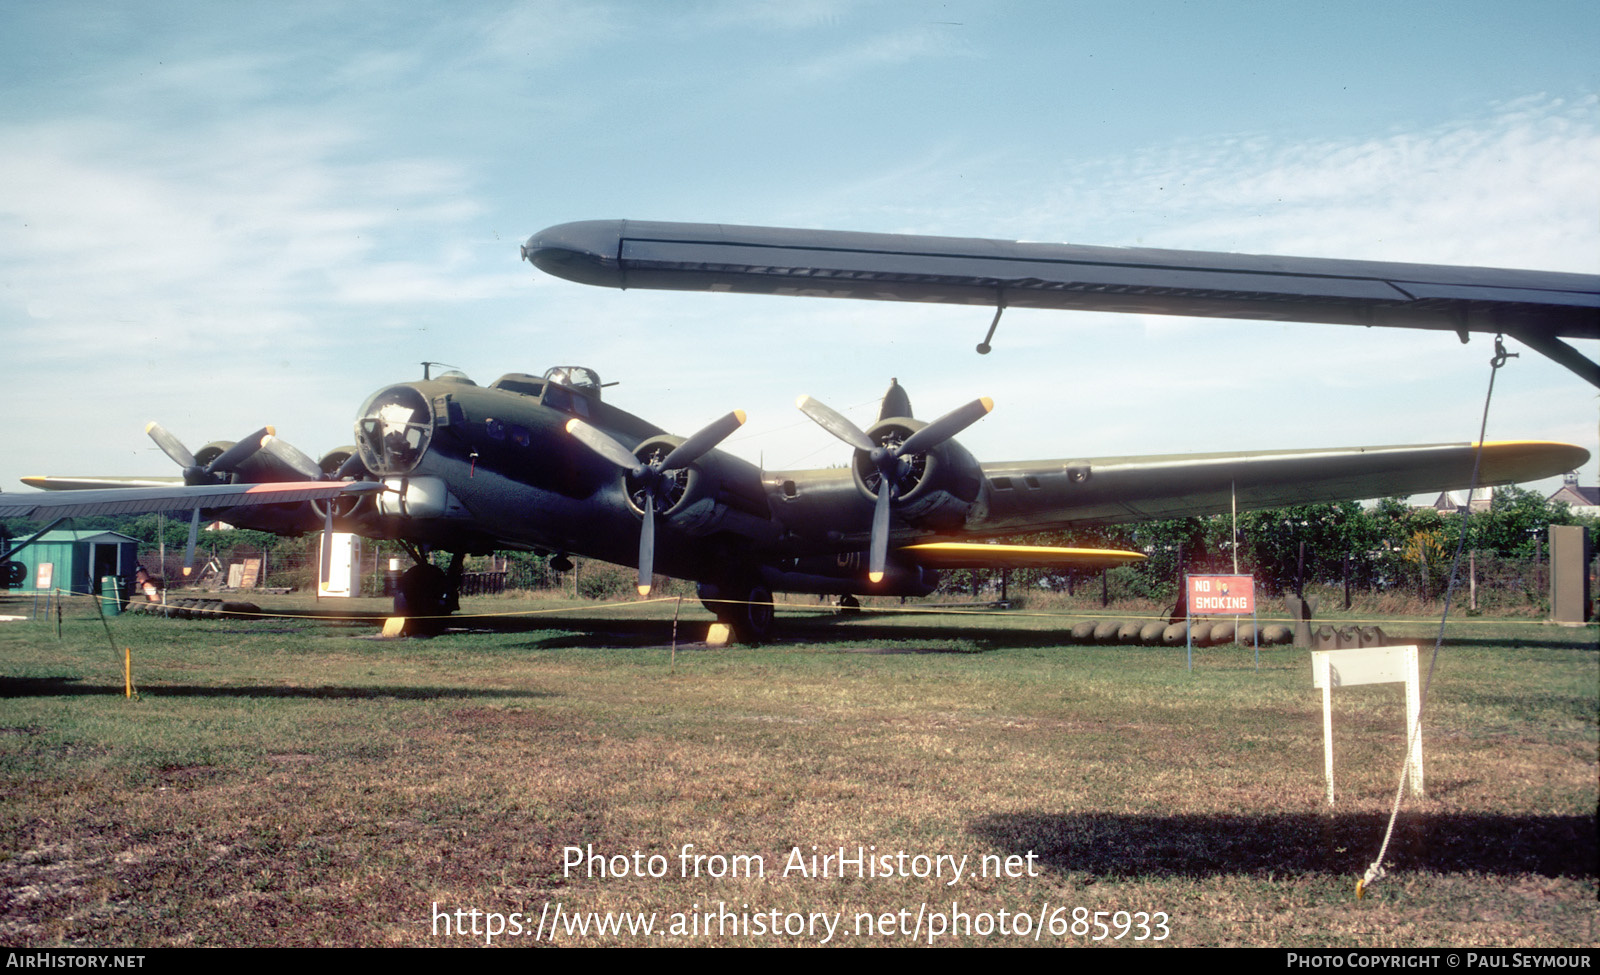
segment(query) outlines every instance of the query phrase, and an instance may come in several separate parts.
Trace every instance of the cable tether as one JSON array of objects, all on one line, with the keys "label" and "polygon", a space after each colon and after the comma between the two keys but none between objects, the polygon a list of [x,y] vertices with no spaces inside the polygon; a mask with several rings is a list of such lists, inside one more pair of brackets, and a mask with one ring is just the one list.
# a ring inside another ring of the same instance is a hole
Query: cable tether
[{"label": "cable tether", "polygon": [[1419,734],[1422,721],[1457,582],[1459,566],[1466,542],[1472,496],[1477,489],[1480,466],[1496,372],[1517,354],[1506,352],[1502,334],[1495,337],[1495,355],[1490,359],[1491,371],[1480,426],[1471,479],[1466,498],[1466,512],[1462,515],[1457,547],[1453,558],[1437,635],[1427,674],[1421,692],[1416,722],[1409,732],[1391,813],[1377,857],[1371,863],[1356,888],[1358,900],[1363,896],[1367,887],[1385,874],[1383,864],[1398,814],[1409,773],[1409,757]]}]

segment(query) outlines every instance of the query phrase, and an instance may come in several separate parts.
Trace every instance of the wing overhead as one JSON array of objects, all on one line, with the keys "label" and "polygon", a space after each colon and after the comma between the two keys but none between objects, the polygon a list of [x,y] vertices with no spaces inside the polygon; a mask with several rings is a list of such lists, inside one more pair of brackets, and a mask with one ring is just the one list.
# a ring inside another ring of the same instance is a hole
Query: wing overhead
[{"label": "wing overhead", "polygon": [[287,482],[207,486],[133,487],[78,490],[56,494],[38,492],[0,493],[0,518],[37,519],[198,509],[212,510],[326,499],[340,495],[382,489],[377,482]]},{"label": "wing overhead", "polygon": [[522,247],[523,256],[547,273],[597,286],[853,298],[1400,327],[1509,334],[1600,387],[1600,367],[1561,339],[1600,339],[1600,275],[1416,264],[761,227],[612,220],[561,224],[536,233]]},{"label": "wing overhead", "polygon": [[[988,511],[981,521],[966,526],[971,533],[993,534],[1226,513],[1235,502],[1241,510],[1413,494],[1465,488],[1472,485],[1476,444],[1465,444],[1171,455],[982,465],[988,484]],[[1590,458],[1582,447],[1548,442],[1508,441],[1485,443],[1476,483],[1481,486],[1531,481],[1577,469]]]}]

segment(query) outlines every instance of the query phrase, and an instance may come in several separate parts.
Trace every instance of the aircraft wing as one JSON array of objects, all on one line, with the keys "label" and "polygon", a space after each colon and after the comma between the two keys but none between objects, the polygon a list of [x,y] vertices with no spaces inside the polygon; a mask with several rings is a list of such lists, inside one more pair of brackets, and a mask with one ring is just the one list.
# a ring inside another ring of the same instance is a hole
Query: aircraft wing
[{"label": "aircraft wing", "polygon": [[611,220],[560,224],[534,234],[522,247],[523,256],[546,273],[597,286],[851,298],[1417,328],[1509,334],[1600,387],[1600,367],[1562,339],[1600,339],[1600,275],[1436,265],[743,226]]},{"label": "aircraft wing", "polygon": [[[1463,489],[1472,485],[1476,444],[1458,444],[1197,454],[991,464],[982,465],[990,488],[988,513],[968,530],[990,534],[1228,513],[1235,500],[1242,510]],[[1486,442],[1476,483],[1485,486],[1531,481],[1577,469],[1590,458],[1587,450],[1569,444],[1529,441]]]},{"label": "aircraft wing", "polygon": [[908,555],[920,564],[940,568],[1042,568],[1099,570],[1140,562],[1146,557],[1141,553],[1121,550],[1011,544],[995,544],[952,542],[927,542],[903,546],[895,550],[899,554]]},{"label": "aircraft wing", "polygon": [[0,493],[0,518],[35,519],[185,510],[197,508],[212,510],[326,499],[342,494],[381,489],[376,482],[305,482],[238,484],[209,486],[125,487],[67,491],[59,494],[40,492]]}]

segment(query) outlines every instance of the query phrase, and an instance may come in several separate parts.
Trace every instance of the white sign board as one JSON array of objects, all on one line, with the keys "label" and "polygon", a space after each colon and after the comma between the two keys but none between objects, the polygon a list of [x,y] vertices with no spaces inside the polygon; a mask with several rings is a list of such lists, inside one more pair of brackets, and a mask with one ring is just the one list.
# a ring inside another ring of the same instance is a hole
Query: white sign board
[{"label": "white sign board", "polygon": [[[335,532],[331,534],[331,542],[328,554],[321,556],[328,566],[328,579],[319,580],[319,595],[329,597],[350,597],[359,595],[361,590],[360,569],[361,553],[359,536],[351,533]],[[329,544],[328,536],[323,534],[321,544]]]},{"label": "white sign board", "polygon": [[1420,687],[1417,646],[1376,647],[1312,652],[1314,687],[1322,691],[1325,764],[1328,804],[1334,804],[1331,690],[1335,688],[1366,684],[1402,682],[1406,684],[1407,774],[1413,796],[1420,798],[1424,795],[1421,731],[1418,719],[1420,712]]}]

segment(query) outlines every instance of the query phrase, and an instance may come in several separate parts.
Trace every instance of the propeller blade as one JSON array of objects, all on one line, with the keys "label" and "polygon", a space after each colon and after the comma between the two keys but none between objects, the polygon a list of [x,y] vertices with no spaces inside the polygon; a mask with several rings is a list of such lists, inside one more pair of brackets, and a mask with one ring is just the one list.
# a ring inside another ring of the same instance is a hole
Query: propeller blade
[{"label": "propeller blade", "polygon": [[321,541],[319,572],[319,586],[322,590],[326,590],[330,575],[332,547],[333,521],[333,503],[326,504],[324,532]]},{"label": "propeller blade", "polygon": [[184,562],[182,571],[185,578],[191,576],[193,565],[193,558],[197,543],[201,512],[201,508],[195,508],[192,513],[186,545]]},{"label": "propeller blade", "polygon": [[261,444],[261,450],[272,456],[308,480],[320,480],[324,476],[321,468],[313,459],[287,442],[272,435],[268,435]]},{"label": "propeller blade", "polygon": [[810,418],[837,438],[858,449],[870,452],[879,446],[847,418],[820,402],[806,395],[802,395],[796,402],[797,407]]},{"label": "propeller blade", "polygon": [[993,410],[993,399],[983,397],[949,412],[914,433],[904,441],[896,452],[897,456],[926,452],[958,434]]},{"label": "propeller blade", "polygon": [[342,463],[333,475],[334,480],[343,480],[347,478],[363,478],[369,473],[362,460],[359,453],[354,453]]},{"label": "propeller blade", "polygon": [[881,582],[885,574],[890,511],[894,489],[893,482],[885,478],[877,496],[872,526],[868,579],[873,584]]},{"label": "propeller blade", "polygon": [[742,426],[747,417],[743,410],[735,410],[705,427],[674,448],[660,463],[660,470],[677,470],[688,466]]},{"label": "propeller blade", "polygon": [[653,562],[655,518],[654,496],[647,492],[645,496],[645,509],[641,527],[639,558],[639,572],[637,586],[638,593],[642,596],[648,595],[651,590],[653,581]]},{"label": "propeller blade", "polygon": [[577,418],[568,421],[566,428],[569,434],[593,451],[619,467],[637,474],[642,473],[644,468],[640,461],[631,451],[609,435]]},{"label": "propeller blade", "polygon": [[262,449],[265,439],[274,435],[274,429],[268,425],[231,446],[205,467],[206,472],[211,474],[231,472],[237,469],[238,465]]},{"label": "propeller blade", "polygon": [[167,456],[181,467],[186,469],[198,466],[196,458],[177,438],[156,422],[152,421],[146,425],[146,432]]}]

